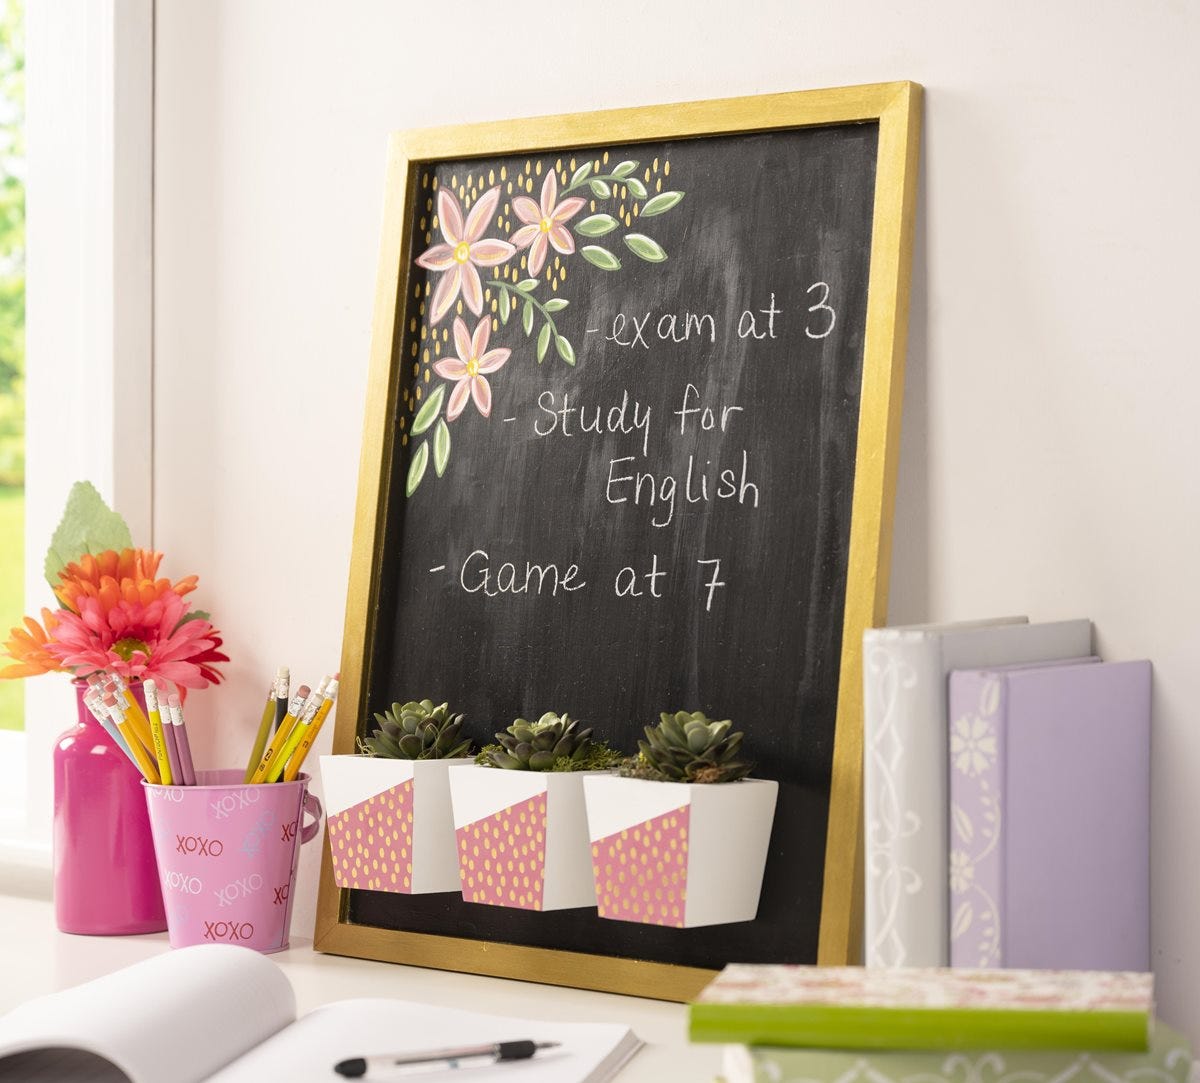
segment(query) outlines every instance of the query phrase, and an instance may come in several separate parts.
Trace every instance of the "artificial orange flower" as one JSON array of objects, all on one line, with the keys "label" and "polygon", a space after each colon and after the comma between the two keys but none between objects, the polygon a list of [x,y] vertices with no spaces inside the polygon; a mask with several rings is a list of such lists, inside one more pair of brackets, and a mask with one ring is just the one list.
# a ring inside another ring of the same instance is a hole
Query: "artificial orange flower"
[{"label": "artificial orange flower", "polygon": [[196,589],[199,577],[189,576],[174,583],[166,578],[154,578],[162,557],[162,553],[140,549],[125,549],[120,551],[107,550],[98,554],[86,553],[59,572],[60,583],[54,591],[64,607],[76,613],[80,612],[80,603],[83,598],[94,598],[99,601],[102,613],[108,613],[122,602],[146,606],[169,591],[182,596]]},{"label": "artificial orange flower", "polygon": [[18,627],[12,629],[9,639],[4,642],[4,651],[15,663],[0,668],[0,679],[34,676],[49,672],[71,672],[70,668],[65,665],[47,649],[59,622],[55,614],[43,606],[42,611],[43,625],[30,617],[24,617],[24,628]]}]

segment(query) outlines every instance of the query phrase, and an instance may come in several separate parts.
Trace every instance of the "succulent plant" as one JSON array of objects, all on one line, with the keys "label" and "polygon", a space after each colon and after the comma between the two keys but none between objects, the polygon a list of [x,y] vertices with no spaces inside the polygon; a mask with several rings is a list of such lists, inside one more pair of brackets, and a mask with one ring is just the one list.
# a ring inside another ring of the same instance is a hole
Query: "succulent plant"
[{"label": "succulent plant", "polygon": [[518,717],[504,732],[495,734],[498,744],[485,747],[477,759],[480,764],[513,770],[550,771],[570,771],[602,769],[613,766],[621,756],[605,744],[591,739],[592,728],[579,728],[580,723],[566,714],[547,712],[534,723]]},{"label": "succulent plant", "polygon": [[710,721],[703,712],[680,712],[662,713],[659,725],[645,728],[646,741],[639,740],[639,754],[621,765],[621,774],[627,777],[690,783],[721,783],[735,781],[749,775],[753,765],[739,759],[743,732],[729,733],[732,725],[730,720]]},{"label": "succulent plant", "polygon": [[450,715],[447,702],[435,706],[431,700],[426,699],[419,702],[395,703],[384,713],[374,715],[379,727],[370,738],[359,739],[360,750],[366,754],[384,758],[417,760],[451,758],[467,755],[470,749],[470,739],[459,740],[464,715]]}]

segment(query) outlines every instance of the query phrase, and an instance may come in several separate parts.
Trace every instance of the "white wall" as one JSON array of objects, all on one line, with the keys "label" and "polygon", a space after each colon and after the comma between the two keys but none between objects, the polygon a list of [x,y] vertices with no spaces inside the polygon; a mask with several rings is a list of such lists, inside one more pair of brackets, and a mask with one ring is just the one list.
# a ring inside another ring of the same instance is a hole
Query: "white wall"
[{"label": "white wall", "polygon": [[[338,5],[303,0],[174,0],[157,4],[155,540],[177,574],[196,570],[234,658],[227,687],[196,697],[191,714],[214,729],[194,739],[206,764],[241,760],[270,674],[281,660],[306,677],[338,666],[388,130],[397,128],[910,78],[928,89],[893,577],[893,620],[946,619],[1025,611],[1036,619],[1091,615],[1105,657],[1155,660],[1153,942],[1162,1016],[1200,1040],[1200,866],[1192,834],[1200,818],[1200,731],[1189,705],[1200,702],[1200,593],[1194,404],[1200,392],[1194,323],[1200,158],[1195,139],[1200,6],[1163,0],[1136,6],[1114,0],[892,3],[686,2],[504,7],[491,1],[425,8],[377,0]],[[310,930],[317,855],[308,855],[295,929]]]}]

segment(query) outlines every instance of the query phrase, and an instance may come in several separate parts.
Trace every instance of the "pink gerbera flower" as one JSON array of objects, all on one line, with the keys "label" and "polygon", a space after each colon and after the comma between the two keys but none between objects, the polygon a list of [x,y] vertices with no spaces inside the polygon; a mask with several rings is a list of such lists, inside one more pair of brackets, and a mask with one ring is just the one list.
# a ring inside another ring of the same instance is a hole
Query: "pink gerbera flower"
[{"label": "pink gerbera flower", "polygon": [[439,226],[446,242],[431,247],[417,258],[416,264],[430,270],[443,272],[432,297],[431,322],[435,324],[444,316],[461,292],[469,308],[477,315],[482,314],[483,290],[477,267],[489,267],[504,263],[514,255],[516,250],[512,244],[503,240],[481,238],[499,202],[500,188],[496,186],[479,197],[464,224],[462,209],[457,197],[446,188],[440,188],[438,195]]},{"label": "pink gerbera flower", "polygon": [[530,274],[536,276],[542,271],[550,245],[560,254],[567,255],[575,251],[574,239],[564,224],[584,206],[585,199],[573,196],[557,203],[557,179],[552,169],[547,175],[542,187],[540,206],[527,196],[516,197],[513,201],[513,211],[521,221],[526,223],[511,238],[517,249],[529,247],[528,267]]},{"label": "pink gerbera flower", "polygon": [[456,318],[453,327],[453,336],[458,358],[444,358],[433,366],[436,373],[446,379],[456,381],[447,406],[447,420],[452,421],[464,410],[468,397],[473,399],[480,414],[486,418],[490,415],[492,403],[491,387],[485,376],[499,370],[509,358],[511,350],[505,347],[487,351],[491,320],[486,317],[478,323],[472,337],[462,318]]},{"label": "pink gerbera flower", "polygon": [[202,618],[185,619],[189,605],[177,594],[168,591],[147,604],[137,601],[123,600],[106,611],[98,598],[84,596],[77,599],[79,613],[61,610],[55,615],[58,621],[53,641],[47,644],[46,650],[80,675],[102,670],[115,671],[128,680],[150,678],[170,681],[182,688],[201,688],[220,679],[212,664],[229,660],[217,650],[222,641],[210,622]]}]

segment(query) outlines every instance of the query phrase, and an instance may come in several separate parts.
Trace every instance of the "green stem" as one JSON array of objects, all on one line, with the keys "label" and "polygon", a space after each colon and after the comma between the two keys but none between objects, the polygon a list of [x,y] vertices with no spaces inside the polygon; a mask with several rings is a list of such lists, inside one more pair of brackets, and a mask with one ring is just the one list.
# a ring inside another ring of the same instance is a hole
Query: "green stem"
[{"label": "green stem", "polygon": [[[544,320],[549,324],[555,337],[559,337],[556,324],[552,316],[532,293],[523,291],[505,280],[493,279],[488,284],[502,288],[511,294],[515,294],[520,299],[529,300],[542,315]],[[514,307],[514,316],[516,309]]]},{"label": "green stem", "polygon": [[614,184],[624,184],[628,178],[623,176],[596,174],[592,174],[578,181],[570,184],[559,192],[559,196],[565,195],[579,188],[585,187],[594,180],[597,180]]}]

